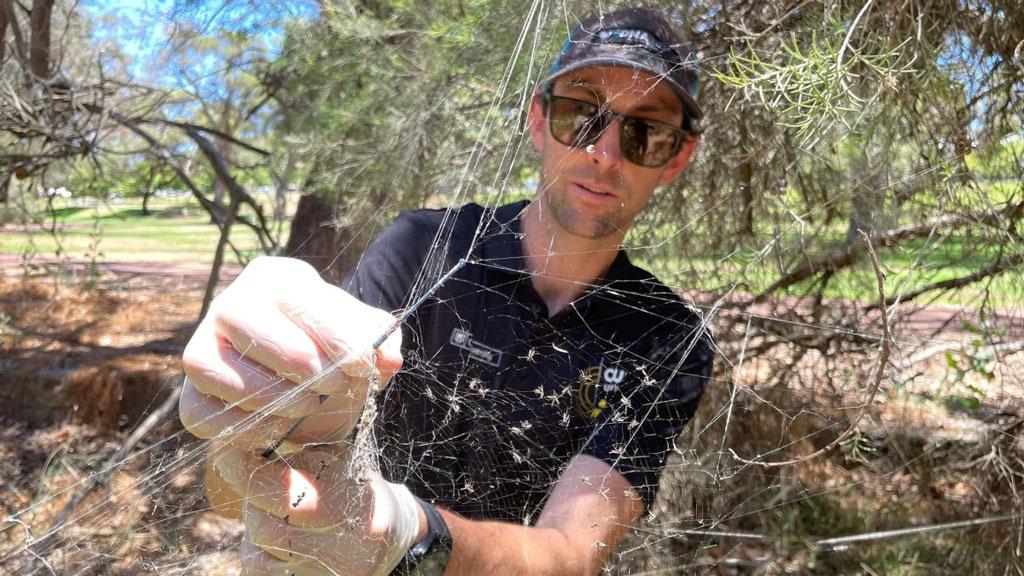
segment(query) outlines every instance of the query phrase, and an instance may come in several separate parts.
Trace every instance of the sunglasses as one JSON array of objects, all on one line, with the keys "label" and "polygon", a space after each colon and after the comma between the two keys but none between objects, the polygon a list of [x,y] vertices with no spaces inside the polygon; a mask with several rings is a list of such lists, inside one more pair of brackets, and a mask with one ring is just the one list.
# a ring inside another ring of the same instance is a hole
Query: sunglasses
[{"label": "sunglasses", "polygon": [[584,148],[596,143],[614,120],[619,120],[619,138],[621,154],[629,161],[644,167],[655,168],[664,166],[676,155],[688,134],[685,130],[657,121],[614,113],[592,103],[546,93],[549,125],[552,136],[561,144],[574,148]]}]

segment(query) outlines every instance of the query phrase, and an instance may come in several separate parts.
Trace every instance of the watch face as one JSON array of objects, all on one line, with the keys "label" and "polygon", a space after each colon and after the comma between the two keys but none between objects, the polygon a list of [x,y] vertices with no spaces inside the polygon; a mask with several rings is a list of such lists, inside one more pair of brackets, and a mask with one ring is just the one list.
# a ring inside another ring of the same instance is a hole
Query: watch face
[{"label": "watch face", "polygon": [[448,564],[450,552],[444,550],[440,550],[428,554],[420,560],[418,564],[413,568],[412,573],[416,576],[442,576]]}]

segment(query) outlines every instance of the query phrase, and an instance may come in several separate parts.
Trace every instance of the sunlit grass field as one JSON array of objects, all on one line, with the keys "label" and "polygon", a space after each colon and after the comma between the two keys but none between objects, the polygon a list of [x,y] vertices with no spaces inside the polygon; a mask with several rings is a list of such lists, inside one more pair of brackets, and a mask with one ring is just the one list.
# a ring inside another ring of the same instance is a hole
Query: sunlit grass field
[{"label": "sunlit grass field", "polygon": [[[156,199],[150,203],[151,214],[143,215],[139,202],[102,203],[89,207],[59,205],[51,212],[35,211],[47,217],[43,222],[0,230],[0,254],[65,258],[101,262],[137,262],[203,266],[211,265],[219,231],[194,200]],[[750,294],[760,293],[779,278],[779,254],[770,251],[717,247],[694,254],[692,238],[684,246],[673,230],[650,231],[644,238],[634,236],[627,240],[634,262],[652,271],[667,284],[680,289],[720,293],[731,291]],[[911,240],[879,251],[889,297],[941,281],[967,276],[1001,258],[998,247],[967,236],[947,236],[938,241]],[[937,291],[919,298],[920,303],[952,306],[1014,308],[1024,299],[1024,273],[1018,268],[955,291]],[[825,289],[825,297],[869,301],[877,300],[876,280],[870,263],[865,256],[854,265],[833,275]],[[809,239],[782,238],[773,243],[779,246],[801,246],[806,259],[822,258],[844,243],[844,231],[836,229]],[[260,253],[256,235],[244,225],[236,224],[230,238],[245,260]],[[272,223],[279,243],[284,244],[290,229],[290,220]],[[776,295],[804,295],[813,280],[806,280]],[[771,245],[774,239],[767,237],[749,240],[748,245]],[[226,263],[238,262],[234,252],[228,249]]]},{"label": "sunlit grass field", "polygon": [[[648,269],[667,284],[679,289],[721,294],[730,291],[745,294],[759,294],[776,282],[784,271],[779,261],[786,261],[786,273],[805,263],[824,259],[844,245],[844,232],[836,231],[805,239],[767,237],[749,240],[746,245],[760,245],[762,249],[710,246],[704,242],[669,240],[662,244],[646,238],[633,244],[640,247],[631,251],[633,262]],[[876,249],[884,276],[886,296],[892,297],[941,282],[967,277],[1014,253],[1000,252],[1000,247],[964,235],[950,235],[934,241],[909,240],[892,247]],[[1017,266],[1002,273],[955,290],[935,290],[917,297],[916,303],[948,306],[1017,308],[1024,299],[1024,270]],[[835,273],[829,280],[823,292],[826,298],[840,298],[861,301],[876,301],[878,297],[877,281],[872,265],[865,253],[854,264]],[[776,292],[775,296],[799,296],[816,292],[820,275],[816,275]],[[694,245],[703,246],[696,255]]]},{"label": "sunlit grass field", "polygon": [[[0,229],[0,253],[27,256],[39,256],[114,262],[139,262],[190,265],[208,265],[212,262],[219,232],[206,213],[192,200],[159,200],[150,202],[151,215],[143,215],[139,202],[128,204],[98,204],[92,207],[58,206],[51,213],[37,212],[45,220],[14,229]],[[231,241],[244,257],[250,258],[259,253],[259,243],[253,231],[239,222],[231,231]],[[287,240],[289,222],[273,222],[273,229],[280,242]],[[234,253],[229,248],[226,262],[236,261]]]}]

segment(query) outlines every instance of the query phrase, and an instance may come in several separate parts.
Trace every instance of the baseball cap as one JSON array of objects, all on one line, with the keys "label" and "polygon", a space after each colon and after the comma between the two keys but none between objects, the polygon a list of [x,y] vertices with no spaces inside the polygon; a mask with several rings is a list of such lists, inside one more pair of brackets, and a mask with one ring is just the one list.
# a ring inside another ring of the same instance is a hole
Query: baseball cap
[{"label": "baseball cap", "polygon": [[682,102],[686,117],[683,127],[693,132],[699,130],[699,121],[703,115],[696,98],[698,83],[697,56],[689,45],[683,41],[659,12],[644,8],[630,8],[606,14],[592,16],[581,21],[571,32],[554,63],[544,84],[549,84],[558,77],[575,70],[596,66],[624,67],[648,72],[666,82]]}]

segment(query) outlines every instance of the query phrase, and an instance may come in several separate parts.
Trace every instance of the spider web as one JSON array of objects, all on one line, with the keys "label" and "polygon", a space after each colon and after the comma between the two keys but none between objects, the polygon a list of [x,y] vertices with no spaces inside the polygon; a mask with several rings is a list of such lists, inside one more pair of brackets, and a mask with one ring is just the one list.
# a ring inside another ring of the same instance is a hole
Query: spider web
[{"label": "spider web", "polygon": [[[892,423],[867,394],[883,338],[879,314],[860,301],[808,302],[798,297],[757,302],[744,281],[712,269],[729,265],[755,275],[775,258],[785,234],[803,235],[804,224],[826,205],[790,217],[758,252],[709,262],[695,251],[708,248],[688,238],[706,232],[731,198],[724,194],[715,204],[691,206],[684,216],[662,212],[645,217],[626,241],[631,258],[650,267],[693,308],[698,325],[655,316],[642,306],[631,305],[639,315],[649,314],[650,330],[674,323],[675,340],[656,355],[640,355],[609,336],[606,326],[580,326],[605,352],[656,376],[622,397],[605,418],[591,419],[581,401],[581,372],[573,367],[570,378],[538,379],[525,395],[540,399],[554,417],[540,420],[523,413],[524,393],[480,378],[474,362],[451,363],[419,349],[412,323],[429,310],[454,309],[453,285],[461,286],[458,295],[500,291],[504,285],[467,284],[467,270],[509,271],[509,261],[479,257],[477,247],[509,226],[496,217],[497,209],[523,194],[512,182],[513,167],[532,160],[525,132],[515,123],[520,114],[500,114],[508,93],[516,93],[516,113],[526,110],[535,83],[545,75],[539,51],[544,36],[568,32],[576,17],[547,2],[531,2],[479,143],[508,132],[502,170],[494,174],[484,195],[479,190],[479,149],[460,176],[401,308],[412,312],[402,328],[406,343],[404,372],[376,398],[378,436],[369,435],[371,462],[395,480],[439,490],[449,501],[440,502],[468,515],[534,524],[543,507],[544,497],[567,461],[543,445],[552,428],[576,435],[584,443],[627,417],[630,430],[639,430],[664,399],[665,384],[686,374],[686,363],[702,338],[713,333],[715,367],[699,411],[674,442],[659,480],[635,488],[658,493],[647,516],[614,555],[607,570],[623,574],[770,573],[790,565],[806,573],[835,571],[825,555],[867,555],[839,537],[859,534],[880,539],[879,529],[898,527],[899,513],[879,511],[894,524],[856,520],[843,524],[837,498],[862,489],[861,506],[876,497],[898,503],[900,494],[878,493],[871,477],[935,463],[925,447],[892,447],[883,459],[869,454],[883,449],[884,428]],[[34,509],[73,490],[78,484],[8,514],[5,538],[22,529],[24,536],[0,561],[14,573],[113,573],[113,557],[135,553],[131,534],[107,535],[121,546],[93,548],[98,529],[129,511],[137,517],[132,532],[156,531],[207,514],[198,485],[186,487],[195,498],[176,508],[164,507],[162,498],[188,473],[199,477],[211,441],[196,442],[184,430],[90,473],[101,476],[146,455],[149,462],[130,485],[111,487],[151,503],[141,514],[111,490],[77,509],[66,522],[47,533],[31,533],[27,528]],[[970,526],[945,526],[956,521],[1018,519],[984,528],[997,562],[1020,574],[1020,455],[1011,451],[1012,433],[1004,431],[993,439],[993,456],[976,455],[975,465],[995,470],[983,490],[991,501],[971,517],[952,504],[943,520],[916,527],[961,530]],[[222,551],[227,559],[238,543],[237,532],[206,550],[182,550],[171,540],[122,572],[199,573],[232,569],[204,564],[210,553]],[[914,386],[921,369],[907,362],[923,350],[964,346],[959,336],[938,331],[928,336],[896,330],[891,336],[898,356],[887,369],[885,386]],[[383,419],[408,417],[428,403],[442,417],[433,434],[415,439],[415,451],[379,430]],[[837,451],[792,467],[766,468],[760,465],[812,453],[845,431],[853,415],[866,411],[872,416]],[[459,207],[475,199],[483,209],[466,248],[454,250]],[[1000,372],[1001,390],[992,394],[1007,403],[1020,396],[1019,364],[1007,359]],[[555,346],[523,347],[518,367],[551,363],[566,351]],[[481,473],[443,465],[454,447],[473,453]],[[595,284],[580,287],[600,298],[621,297],[624,302],[648,295]],[[512,86],[512,69],[527,60],[531,83]],[[393,401],[392,392],[415,386],[419,405]],[[621,464],[637,436],[629,434],[611,464]],[[1003,330],[998,341],[986,340],[983,345],[1012,344],[1019,331]],[[897,297],[905,289],[897,273],[885,279]],[[909,179],[925,178],[938,167],[932,164],[910,174]],[[830,197],[831,203],[846,201],[857,189]],[[839,480],[816,482],[813,476],[827,474]],[[519,491],[532,491],[534,498],[517,498]],[[702,61],[702,73],[717,62]],[[472,431],[454,428],[471,421]],[[510,475],[489,478],[494,469]],[[1010,325],[1021,316],[1011,310]],[[675,297],[657,296],[666,304]]]}]

